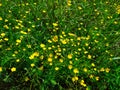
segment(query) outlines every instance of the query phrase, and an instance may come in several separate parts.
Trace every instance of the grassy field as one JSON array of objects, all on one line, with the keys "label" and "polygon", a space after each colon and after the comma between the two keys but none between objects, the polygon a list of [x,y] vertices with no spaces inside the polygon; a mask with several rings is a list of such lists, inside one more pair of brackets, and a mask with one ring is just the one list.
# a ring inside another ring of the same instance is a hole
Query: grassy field
[{"label": "grassy field", "polygon": [[120,0],[0,0],[0,90],[119,90],[120,86]]}]

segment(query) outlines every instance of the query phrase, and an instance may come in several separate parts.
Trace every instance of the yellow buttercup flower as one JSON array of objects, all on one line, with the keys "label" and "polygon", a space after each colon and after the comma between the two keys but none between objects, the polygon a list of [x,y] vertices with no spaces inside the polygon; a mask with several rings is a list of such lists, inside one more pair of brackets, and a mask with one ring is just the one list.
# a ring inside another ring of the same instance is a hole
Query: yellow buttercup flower
[{"label": "yellow buttercup flower", "polygon": [[17,59],[16,62],[19,62],[20,60],[21,59]]},{"label": "yellow buttercup flower", "polygon": [[9,29],[8,25],[6,25],[2,26],[6,29]]},{"label": "yellow buttercup flower", "polygon": [[92,78],[95,76],[91,74],[89,77]]},{"label": "yellow buttercup flower", "polygon": [[106,70],[103,68],[100,69],[101,73],[102,72]]},{"label": "yellow buttercup flower", "polygon": [[0,3],[0,8],[2,5],[2,3]]},{"label": "yellow buttercup flower", "polygon": [[10,40],[8,38],[4,38],[5,42],[6,41]]},{"label": "yellow buttercup flower", "polygon": [[44,13],[46,13],[46,10],[41,11]]},{"label": "yellow buttercup flower", "polygon": [[49,57],[48,60],[48,62],[52,62],[52,58]]},{"label": "yellow buttercup flower", "polygon": [[92,56],[90,55],[88,55],[88,59],[92,59]]},{"label": "yellow buttercup flower", "polygon": [[85,87],[86,87],[86,85],[83,79],[82,81],[81,79],[80,84]]},{"label": "yellow buttercup flower", "polygon": [[13,66],[11,69],[11,72],[15,72],[16,70],[15,66],[14,68]]},{"label": "yellow buttercup flower", "polygon": [[55,27],[59,25],[57,23],[53,23],[54,28]]},{"label": "yellow buttercup flower", "polygon": [[72,69],[72,65],[68,65],[68,69],[72,70],[70,69]]},{"label": "yellow buttercup flower", "polygon": [[62,41],[61,39],[62,44],[67,44],[67,42],[64,38]]},{"label": "yellow buttercup flower", "polygon": [[58,40],[58,36],[56,34],[52,39],[52,41],[57,42]]},{"label": "yellow buttercup flower", "polygon": [[99,79],[99,77],[97,76],[95,78],[97,82]]},{"label": "yellow buttercup flower", "polygon": [[86,72],[87,72],[87,68],[84,68],[83,71]]},{"label": "yellow buttercup flower", "polygon": [[76,76],[71,78],[73,79],[72,80],[73,82],[78,81],[78,77]]},{"label": "yellow buttercup flower", "polygon": [[0,67],[0,72],[2,72],[2,67]]},{"label": "yellow buttercup flower", "polygon": [[0,21],[3,20],[1,16],[0,18]]},{"label": "yellow buttercup flower", "polygon": [[1,36],[4,37],[5,35],[5,33],[1,33]]},{"label": "yellow buttercup flower", "polygon": [[36,65],[33,63],[32,62],[31,67],[34,67]]},{"label": "yellow buttercup flower", "polygon": [[59,69],[59,67],[55,67],[55,70],[58,71]]},{"label": "yellow buttercup flower", "polygon": [[33,58],[34,60],[34,57],[36,56],[32,55],[28,58],[32,60]]},{"label": "yellow buttercup flower", "polygon": [[119,4],[116,8],[117,14],[120,14],[120,6]]},{"label": "yellow buttercup flower", "polygon": [[43,48],[45,47],[45,44],[41,43],[43,44],[40,44],[40,47]]},{"label": "yellow buttercup flower", "polygon": [[17,39],[16,41],[17,43],[21,43],[21,40]]},{"label": "yellow buttercup flower", "polygon": [[107,68],[104,70],[108,73],[110,70],[111,69]]},{"label": "yellow buttercup flower", "polygon": [[79,71],[76,67],[74,70],[73,68],[73,71],[75,74],[80,72]]},{"label": "yellow buttercup flower", "polygon": [[95,67],[95,64],[93,63],[91,63],[91,66]]},{"label": "yellow buttercup flower", "polygon": [[59,59],[59,62],[63,63],[63,59]]},{"label": "yellow buttercup flower", "polygon": [[72,59],[72,54],[68,54],[67,58],[68,56],[68,59]]},{"label": "yellow buttercup flower", "polygon": [[34,52],[33,55],[34,56],[38,57],[39,56],[39,52]]}]

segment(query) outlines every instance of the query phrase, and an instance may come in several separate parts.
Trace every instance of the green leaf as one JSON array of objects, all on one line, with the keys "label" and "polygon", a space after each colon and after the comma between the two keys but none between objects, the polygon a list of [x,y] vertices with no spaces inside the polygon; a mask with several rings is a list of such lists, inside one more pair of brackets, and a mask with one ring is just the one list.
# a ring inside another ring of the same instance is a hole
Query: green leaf
[{"label": "green leaf", "polygon": [[54,86],[55,85],[58,83],[54,80],[51,80],[51,82]]}]

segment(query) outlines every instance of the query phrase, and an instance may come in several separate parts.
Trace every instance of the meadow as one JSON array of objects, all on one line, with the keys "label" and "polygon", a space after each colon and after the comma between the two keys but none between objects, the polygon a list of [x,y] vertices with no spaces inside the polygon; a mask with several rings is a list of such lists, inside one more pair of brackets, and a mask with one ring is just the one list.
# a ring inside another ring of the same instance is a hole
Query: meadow
[{"label": "meadow", "polygon": [[119,90],[120,86],[120,0],[0,0],[0,90]]}]

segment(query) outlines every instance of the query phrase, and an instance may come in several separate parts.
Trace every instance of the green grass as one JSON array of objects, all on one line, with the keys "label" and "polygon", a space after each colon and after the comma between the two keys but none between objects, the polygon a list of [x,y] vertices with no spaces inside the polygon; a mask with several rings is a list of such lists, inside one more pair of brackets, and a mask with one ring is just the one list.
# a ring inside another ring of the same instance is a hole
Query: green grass
[{"label": "green grass", "polygon": [[11,0],[1,0],[0,3],[0,90],[118,90],[120,86],[120,57],[120,21],[120,4],[119,0],[72,0]]}]

